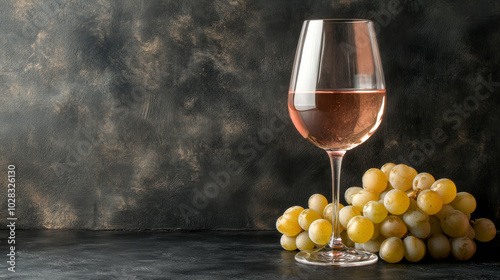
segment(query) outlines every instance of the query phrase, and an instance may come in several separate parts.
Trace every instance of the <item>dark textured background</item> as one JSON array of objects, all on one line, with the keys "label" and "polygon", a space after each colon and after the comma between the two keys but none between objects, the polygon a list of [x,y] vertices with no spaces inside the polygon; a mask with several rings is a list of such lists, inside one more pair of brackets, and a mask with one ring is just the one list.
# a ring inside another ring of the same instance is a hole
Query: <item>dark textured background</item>
[{"label": "dark textured background", "polygon": [[[388,91],[388,107],[381,127],[366,143],[347,153],[344,161],[342,182],[344,186],[360,185],[364,170],[389,162],[408,162],[418,170],[454,180],[461,191],[471,192],[479,200],[475,216],[494,219],[498,227],[500,220],[499,136],[500,47],[500,3],[496,1],[268,1],[232,0],[210,1],[47,1],[0,1],[0,167],[1,197],[5,197],[7,164],[15,164],[17,172],[17,215],[20,228],[138,229],[189,228],[236,229],[273,228],[276,218],[289,206],[297,204],[305,206],[310,195],[317,192],[330,196],[330,170],[326,153],[302,139],[287,116],[286,101],[290,73],[302,21],[306,19],[342,17],[366,18],[375,20]],[[425,140],[440,132],[446,135],[445,141]],[[1,220],[5,220],[6,199],[0,199]],[[468,106],[465,114],[456,110]]]}]

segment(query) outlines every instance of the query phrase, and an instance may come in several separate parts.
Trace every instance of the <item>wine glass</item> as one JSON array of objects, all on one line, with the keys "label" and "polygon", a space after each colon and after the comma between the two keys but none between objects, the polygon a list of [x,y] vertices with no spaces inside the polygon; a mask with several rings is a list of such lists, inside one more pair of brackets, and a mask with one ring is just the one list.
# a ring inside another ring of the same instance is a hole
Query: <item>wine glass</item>
[{"label": "wine glass", "polygon": [[330,242],[323,248],[299,252],[295,257],[296,261],[307,264],[337,266],[357,266],[371,264],[377,262],[378,258],[375,254],[346,247],[342,242],[339,230],[339,193],[341,162],[345,152],[366,141],[375,131],[381,123],[386,101],[385,84],[379,52],[372,21],[361,19],[325,19],[323,20],[306,20],[303,24],[294,62],[288,97],[288,107],[290,116],[295,126],[302,136],[328,153],[331,163],[332,174],[333,232]]}]

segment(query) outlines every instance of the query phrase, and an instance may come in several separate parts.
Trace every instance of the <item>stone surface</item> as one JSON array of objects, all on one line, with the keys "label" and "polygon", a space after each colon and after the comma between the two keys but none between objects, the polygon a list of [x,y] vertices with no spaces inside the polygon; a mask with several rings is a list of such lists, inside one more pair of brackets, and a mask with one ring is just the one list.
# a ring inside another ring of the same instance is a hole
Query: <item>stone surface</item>
[{"label": "stone surface", "polygon": [[258,231],[149,232],[90,231],[44,231],[17,231],[17,265],[15,273],[7,273],[3,264],[0,278],[17,279],[152,279],[386,279],[390,280],[397,279],[500,279],[500,259],[497,253],[500,249],[500,238],[485,244],[478,243],[477,254],[470,261],[458,261],[451,258],[439,261],[427,258],[418,263],[403,262],[396,264],[389,264],[380,260],[374,265],[355,268],[316,267],[297,264],[294,260],[294,252],[283,251],[279,244],[280,235],[276,232]]},{"label": "stone surface", "polygon": [[[330,170],[327,155],[302,138],[287,116],[287,91],[295,49],[303,19],[348,17],[373,19],[376,25],[388,92],[387,111],[381,126],[370,140],[345,155],[342,180],[344,188],[360,184],[363,171],[390,162],[409,162],[418,170],[454,180],[460,190],[472,192],[480,203],[474,217],[488,217],[500,225],[500,148],[498,144],[500,120],[499,100],[500,64],[500,5],[498,1],[344,0],[291,1],[287,0],[168,0],[164,1],[78,0],[25,0],[21,1],[0,1],[0,198],[6,193],[5,175],[7,164],[16,164],[18,174],[18,227],[26,229],[266,229],[273,228],[276,219],[289,205],[305,205],[309,196],[317,192],[330,196]],[[5,220],[7,200],[0,199],[0,220]],[[467,113],[455,112],[454,106],[469,108]],[[442,141],[429,141],[441,133],[447,137]],[[473,99],[476,89],[482,100]]]}]

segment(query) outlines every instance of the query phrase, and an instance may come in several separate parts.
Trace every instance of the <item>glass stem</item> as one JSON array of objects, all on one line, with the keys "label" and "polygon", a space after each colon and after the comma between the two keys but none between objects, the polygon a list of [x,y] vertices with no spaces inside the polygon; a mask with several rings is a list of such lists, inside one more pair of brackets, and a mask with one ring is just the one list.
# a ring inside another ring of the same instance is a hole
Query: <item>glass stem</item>
[{"label": "glass stem", "polygon": [[331,164],[332,180],[332,197],[333,215],[332,219],[333,225],[333,233],[331,239],[329,243],[330,247],[334,249],[341,249],[345,248],[340,235],[339,208],[339,197],[340,183],[341,165],[343,157],[346,151],[344,150],[328,150],[327,152],[329,156]]}]

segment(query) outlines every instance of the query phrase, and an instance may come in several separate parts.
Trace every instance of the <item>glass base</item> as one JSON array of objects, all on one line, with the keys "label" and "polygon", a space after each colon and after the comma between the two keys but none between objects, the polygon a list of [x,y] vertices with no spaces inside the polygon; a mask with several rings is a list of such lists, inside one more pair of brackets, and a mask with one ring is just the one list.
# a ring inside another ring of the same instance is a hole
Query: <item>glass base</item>
[{"label": "glass base", "polygon": [[341,267],[360,266],[367,265],[376,263],[378,259],[377,255],[369,252],[358,250],[352,248],[334,249],[325,247],[318,249],[302,251],[295,255],[295,260],[300,263],[311,265],[328,266],[337,266]]}]

